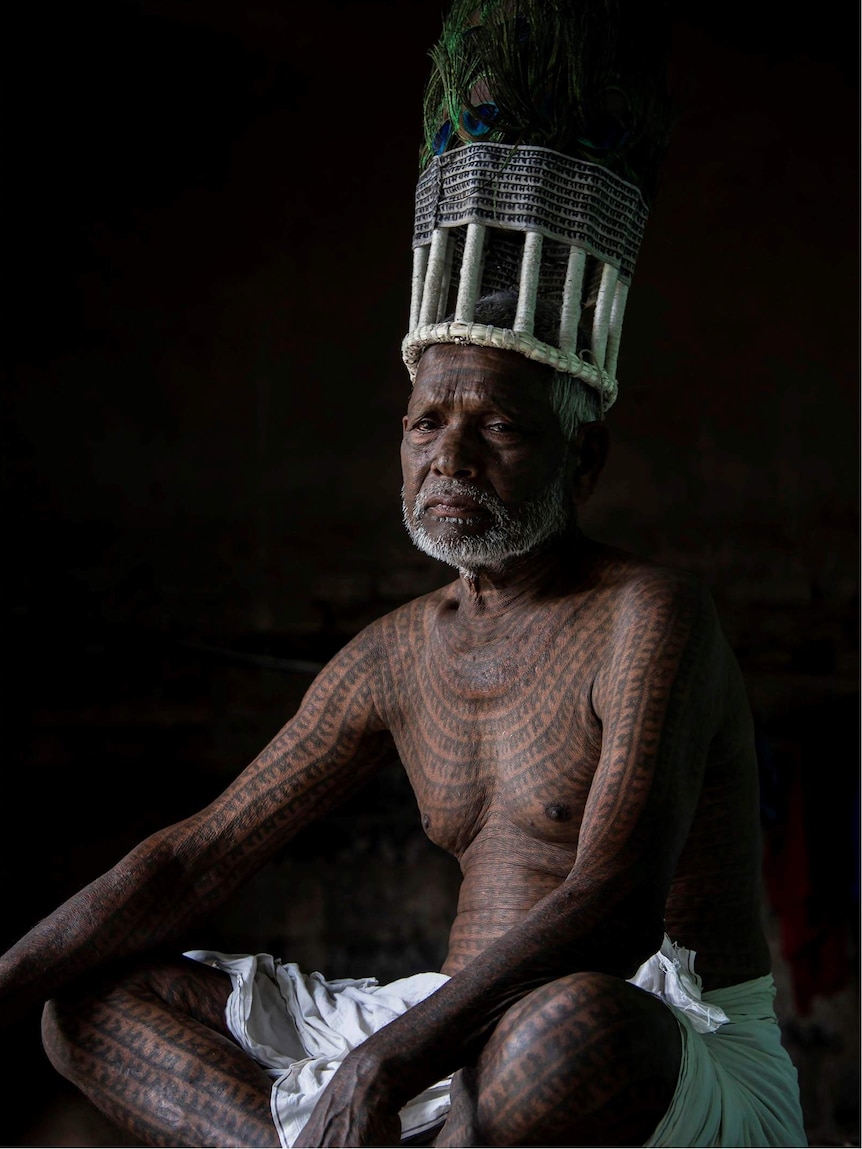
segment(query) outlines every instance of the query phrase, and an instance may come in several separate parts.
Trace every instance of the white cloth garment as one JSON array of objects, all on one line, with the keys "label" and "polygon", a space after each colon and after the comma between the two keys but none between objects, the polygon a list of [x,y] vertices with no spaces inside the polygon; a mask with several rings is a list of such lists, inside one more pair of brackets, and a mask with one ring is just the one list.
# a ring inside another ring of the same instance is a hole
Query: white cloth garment
[{"label": "white cloth garment", "polygon": [[[326,980],[321,973],[303,974],[295,963],[283,963],[267,954],[231,955],[210,951],[189,951],[185,956],[226,971],[234,984],[225,1010],[228,1027],[238,1044],[272,1076],[271,1110],[282,1147],[290,1149],[297,1140],[318,1099],[346,1055],[368,1037],[439,988],[448,978],[440,973],[422,973],[380,986],[374,978]],[[402,1139],[415,1137],[441,1123],[449,1109],[450,1077],[423,1091],[401,1110]]]},{"label": "white cloth garment", "polygon": [[728,1021],[727,1014],[718,1006],[704,1002],[701,994],[702,982],[694,967],[695,953],[678,945],[665,935],[661,949],[641,965],[633,977],[629,979],[630,983],[643,989],[684,1013],[695,1030],[700,1033],[713,1032]]},{"label": "white cloth garment", "polygon": [[[374,978],[327,980],[319,973],[303,974],[295,963],[284,963],[267,954],[232,955],[211,951],[187,951],[187,957],[226,971],[234,984],[226,1008],[226,1022],[237,1043],[272,1076],[271,1111],[283,1149],[292,1148],[321,1094],[347,1053],[389,1022],[438,989],[448,980],[444,974],[422,973],[381,986]],[[641,966],[631,981],[686,1015],[696,1032],[713,1032],[728,1019],[722,1008],[702,1002],[699,977],[694,973],[694,954],[665,939],[661,950]],[[449,1110],[450,1078],[445,1078],[414,1098],[401,1112],[402,1140],[415,1138],[442,1122]]]}]

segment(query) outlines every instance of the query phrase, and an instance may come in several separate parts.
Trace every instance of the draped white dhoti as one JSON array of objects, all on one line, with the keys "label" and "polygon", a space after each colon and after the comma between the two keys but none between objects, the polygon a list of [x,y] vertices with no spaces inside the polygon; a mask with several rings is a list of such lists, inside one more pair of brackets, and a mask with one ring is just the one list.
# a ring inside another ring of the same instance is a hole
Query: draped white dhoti
[{"label": "draped white dhoti", "polygon": [[[186,956],[228,972],[234,985],[226,1009],[226,1022],[237,1043],[272,1076],[271,1111],[281,1145],[287,1149],[296,1142],[318,1099],[346,1055],[375,1032],[429,995],[448,980],[444,974],[422,973],[381,986],[374,978],[327,980],[319,973],[303,974],[295,963],[283,963],[269,955],[230,955],[212,951],[189,951]],[[450,1077],[425,1090],[401,1110],[402,1140],[416,1137],[440,1124],[448,1113]]]},{"label": "draped white dhoti", "polygon": [[[677,1016],[682,1040],[682,1058],[678,1084],[670,1107],[647,1146],[805,1146],[796,1071],[782,1045],[773,1007],[775,991],[771,975],[703,995],[694,968],[694,955],[666,938],[661,950],[641,966],[630,982],[662,999]],[[229,973],[233,986],[226,1008],[226,1024],[237,1042],[272,1077],[271,1112],[283,1149],[294,1146],[318,1099],[346,1055],[368,1037],[438,989],[448,979],[444,974],[422,973],[381,986],[374,978],[327,980],[319,973],[303,974],[295,963],[284,963],[267,954],[234,955],[198,950],[185,955]],[[415,1140],[441,1124],[449,1110],[449,1077],[426,1089],[401,1110],[402,1141]]]}]

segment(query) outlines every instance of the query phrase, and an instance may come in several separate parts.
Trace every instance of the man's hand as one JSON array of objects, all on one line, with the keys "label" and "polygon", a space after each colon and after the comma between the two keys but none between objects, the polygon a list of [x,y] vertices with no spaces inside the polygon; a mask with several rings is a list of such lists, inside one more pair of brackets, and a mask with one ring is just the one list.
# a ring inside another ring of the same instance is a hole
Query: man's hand
[{"label": "man's hand", "polygon": [[401,1125],[398,1113],[380,1092],[376,1075],[361,1070],[358,1059],[348,1057],[321,1096],[295,1145],[297,1149],[324,1149],[328,1147],[378,1147],[382,1149],[391,1149],[400,1145]]}]

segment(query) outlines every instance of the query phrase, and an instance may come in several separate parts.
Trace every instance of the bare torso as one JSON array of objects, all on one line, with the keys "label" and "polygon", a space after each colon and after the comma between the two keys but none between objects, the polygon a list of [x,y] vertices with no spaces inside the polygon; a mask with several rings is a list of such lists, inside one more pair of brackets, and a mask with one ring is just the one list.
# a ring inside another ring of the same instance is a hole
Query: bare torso
[{"label": "bare torso", "polygon": [[218,906],[298,832],[341,803],[397,753],[411,780],[425,833],[460,862],[463,879],[442,986],[348,1054],[321,1098],[297,1145],[394,1144],[400,1134],[398,1112],[411,1097],[458,1068],[460,1081],[439,1144],[643,1144],[669,1105],[680,1072],[680,1033],[670,1010],[623,982],[660,947],[664,933],[693,951],[707,991],[767,973],[770,957],[760,925],[759,811],[752,725],[740,674],[705,588],[693,579],[585,540],[569,517],[566,529],[522,538],[544,497],[576,509],[591,493],[607,450],[602,423],[586,423],[567,441],[549,399],[547,372],[497,349],[443,347],[423,356],[405,417],[402,450],[405,510],[415,532],[467,565],[456,582],[392,613],[357,635],[316,677],[296,714],[226,790],[199,813],[149,836],[111,869],[44,919],[0,959],[0,1014],[69,989],[68,996],[46,1014],[52,1061],[112,1117],[150,1144],[175,1143],[180,1121],[189,1143],[271,1145],[270,1079],[224,1036],[225,975],[137,959],[160,951],[197,916]]},{"label": "bare torso", "polygon": [[[454,975],[497,938],[524,919],[539,900],[562,883],[575,865],[582,820],[602,748],[603,731],[595,700],[596,681],[620,646],[619,616],[627,588],[651,567],[591,543],[586,575],[577,586],[491,617],[465,621],[456,584],[410,604],[389,618],[384,649],[391,682],[387,722],[414,789],[423,826],[430,839],[457,858],[464,876],[444,971]],[[695,815],[671,885],[665,909],[665,929],[674,940],[697,952],[697,968],[708,990],[766,973],[770,959],[760,923],[760,866],[756,767],[747,702],[734,660],[720,640],[722,693]]]},{"label": "bare torso", "polygon": [[[115,1120],[152,1145],[175,1141],[174,1114],[195,1115],[189,1136],[196,1144],[273,1144],[269,1078],[224,1037],[225,975],[146,963],[118,975],[111,962],[158,946],[200,906],[216,905],[300,828],[345,799],[397,752],[412,782],[425,832],[459,861],[464,876],[441,987],[350,1053],[318,1103],[298,1145],[394,1144],[399,1110],[409,1098],[459,1067],[476,1067],[479,1095],[506,1095],[507,1107],[492,1106],[499,1136],[473,1137],[472,1085],[459,1092],[438,1144],[642,1144],[667,1108],[677,1081],[680,1054],[677,1024],[663,1005],[622,983],[661,943],[662,931],[697,953],[697,967],[707,991],[767,973],[770,959],[760,925],[757,776],[750,717],[740,675],[704,588],[690,579],[589,542],[574,533],[510,569],[495,583],[467,578],[407,605],[361,632],[316,678],[295,717],[209,808],[148,838],[109,871],[39,924],[0,961],[0,1004],[51,993],[55,985],[92,970],[95,992],[75,989],[46,1015],[51,1060]],[[539,1049],[553,1067],[561,1125],[550,1142],[546,1078],[537,1087],[534,1068]],[[662,1056],[629,1056],[636,1047],[662,1051]],[[128,1049],[118,1058],[117,1033],[128,1034]],[[525,1140],[522,1119],[542,1131]],[[133,1077],[145,1092],[127,1091]]]}]

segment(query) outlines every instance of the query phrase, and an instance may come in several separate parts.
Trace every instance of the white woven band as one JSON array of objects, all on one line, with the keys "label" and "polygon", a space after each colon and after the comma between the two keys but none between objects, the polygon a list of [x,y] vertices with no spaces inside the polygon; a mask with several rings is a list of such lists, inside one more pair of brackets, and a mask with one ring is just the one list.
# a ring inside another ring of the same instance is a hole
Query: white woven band
[{"label": "white woven band", "polygon": [[617,381],[607,373],[572,352],[567,352],[538,340],[534,336],[509,329],[459,321],[450,321],[420,327],[409,333],[402,343],[403,359],[413,380],[421,355],[427,347],[436,344],[468,344],[518,352],[530,359],[580,379],[601,393],[605,411],[615,401],[617,394]]}]

